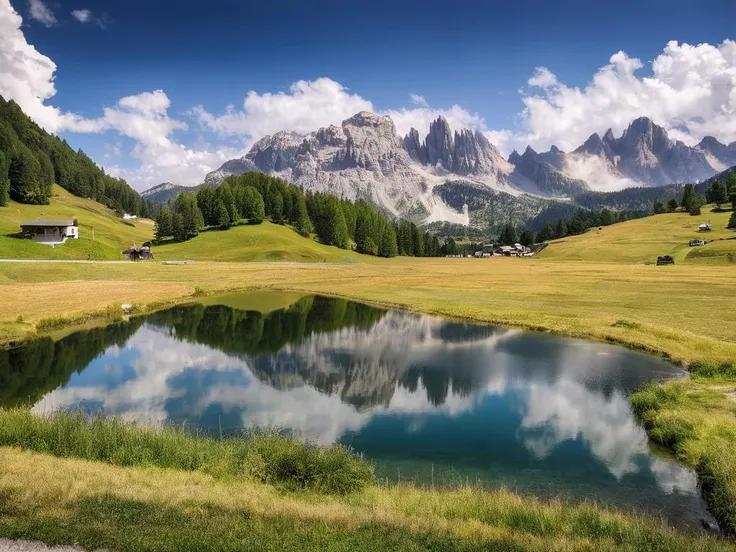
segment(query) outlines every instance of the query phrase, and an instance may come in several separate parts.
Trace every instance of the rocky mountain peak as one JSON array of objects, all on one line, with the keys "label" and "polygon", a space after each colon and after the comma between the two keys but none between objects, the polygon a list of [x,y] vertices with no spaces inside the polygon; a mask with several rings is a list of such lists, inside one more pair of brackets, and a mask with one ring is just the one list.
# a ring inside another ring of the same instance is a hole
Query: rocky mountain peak
[{"label": "rocky mountain peak", "polygon": [[508,159],[508,162],[514,165],[517,165],[521,163],[522,159],[521,155],[519,154],[517,150],[513,150]]},{"label": "rocky mountain peak", "polygon": [[439,161],[445,169],[451,170],[453,163],[454,140],[448,121],[440,115],[435,121],[430,124],[429,134],[425,137],[425,142],[427,150],[427,160],[429,164],[436,165]]},{"label": "rocky mountain peak", "polygon": [[[612,143],[616,141],[613,131],[610,127],[604,135],[602,140],[607,143]],[[596,136],[598,136],[597,133]]]}]

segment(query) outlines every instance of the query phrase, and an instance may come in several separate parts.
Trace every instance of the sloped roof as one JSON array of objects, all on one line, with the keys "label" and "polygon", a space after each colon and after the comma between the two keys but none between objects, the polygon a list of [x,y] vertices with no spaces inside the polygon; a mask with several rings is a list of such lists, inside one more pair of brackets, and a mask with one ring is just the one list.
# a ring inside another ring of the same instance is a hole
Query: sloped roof
[{"label": "sloped roof", "polygon": [[21,222],[19,226],[23,227],[27,226],[32,227],[50,227],[73,226],[75,221],[71,220],[36,220],[34,221],[29,221]]}]

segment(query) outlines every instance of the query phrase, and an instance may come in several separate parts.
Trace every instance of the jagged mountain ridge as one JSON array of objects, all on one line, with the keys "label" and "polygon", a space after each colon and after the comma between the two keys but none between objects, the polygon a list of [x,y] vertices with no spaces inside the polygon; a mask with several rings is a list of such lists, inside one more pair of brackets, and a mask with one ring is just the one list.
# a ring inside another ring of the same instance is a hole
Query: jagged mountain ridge
[{"label": "jagged mountain ridge", "polygon": [[[422,222],[441,220],[466,224],[477,220],[490,204],[538,206],[546,200],[568,198],[587,191],[614,191],[629,187],[646,187],[700,181],[736,162],[736,142],[726,145],[709,136],[694,148],[669,138],[665,129],[644,117],[634,120],[618,139],[610,129],[602,136],[593,133],[577,150],[567,153],[554,146],[549,151],[539,153],[528,147],[522,155],[515,151],[506,160],[482,132],[465,129],[453,131],[442,116],[432,122],[424,139],[414,127],[403,137],[398,136],[392,119],[363,111],[345,120],[340,126],[332,125],[305,135],[287,131],[277,132],[258,141],[244,157],[229,161],[205,177],[204,185],[216,186],[228,176],[254,170],[278,176],[307,190],[326,192],[352,199],[365,199],[381,207],[388,213]],[[457,201],[448,201],[448,189],[477,192],[478,198],[460,206]],[[522,200],[528,196],[535,201]]]}]

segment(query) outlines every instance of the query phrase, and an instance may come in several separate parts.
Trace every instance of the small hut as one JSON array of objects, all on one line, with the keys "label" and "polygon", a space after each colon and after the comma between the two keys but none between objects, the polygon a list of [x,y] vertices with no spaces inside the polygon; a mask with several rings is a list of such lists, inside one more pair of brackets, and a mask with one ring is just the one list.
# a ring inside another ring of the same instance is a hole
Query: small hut
[{"label": "small hut", "polygon": [[149,260],[154,258],[152,253],[149,247],[146,246],[138,248],[134,247],[122,251],[122,254],[132,261],[145,260]]}]

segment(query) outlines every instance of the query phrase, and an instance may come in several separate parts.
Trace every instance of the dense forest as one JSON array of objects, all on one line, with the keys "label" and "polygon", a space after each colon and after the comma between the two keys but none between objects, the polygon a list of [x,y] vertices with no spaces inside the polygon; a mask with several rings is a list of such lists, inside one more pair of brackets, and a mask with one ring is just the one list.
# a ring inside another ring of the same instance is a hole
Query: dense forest
[{"label": "dense forest", "polygon": [[243,174],[230,176],[218,188],[202,187],[195,192],[181,193],[169,202],[169,206],[162,208],[156,216],[156,240],[171,237],[181,242],[195,236],[205,228],[226,228],[239,223],[259,224],[266,219],[278,224],[289,224],[304,237],[315,233],[321,243],[346,249],[353,247],[360,253],[388,257],[399,255],[418,256],[438,256],[442,254],[439,239],[408,221],[391,221],[371,205],[363,201],[354,202],[327,194],[307,192],[278,178],[257,172],[248,172]]},{"label": "dense forest", "polygon": [[123,180],[108,175],[80,150],[76,152],[65,141],[44,131],[29,118],[14,101],[7,101],[0,95],[0,206],[6,205],[9,199],[28,204],[48,204],[52,193],[52,184],[56,183],[75,195],[95,200],[115,210],[147,217],[147,205],[136,191]]}]

